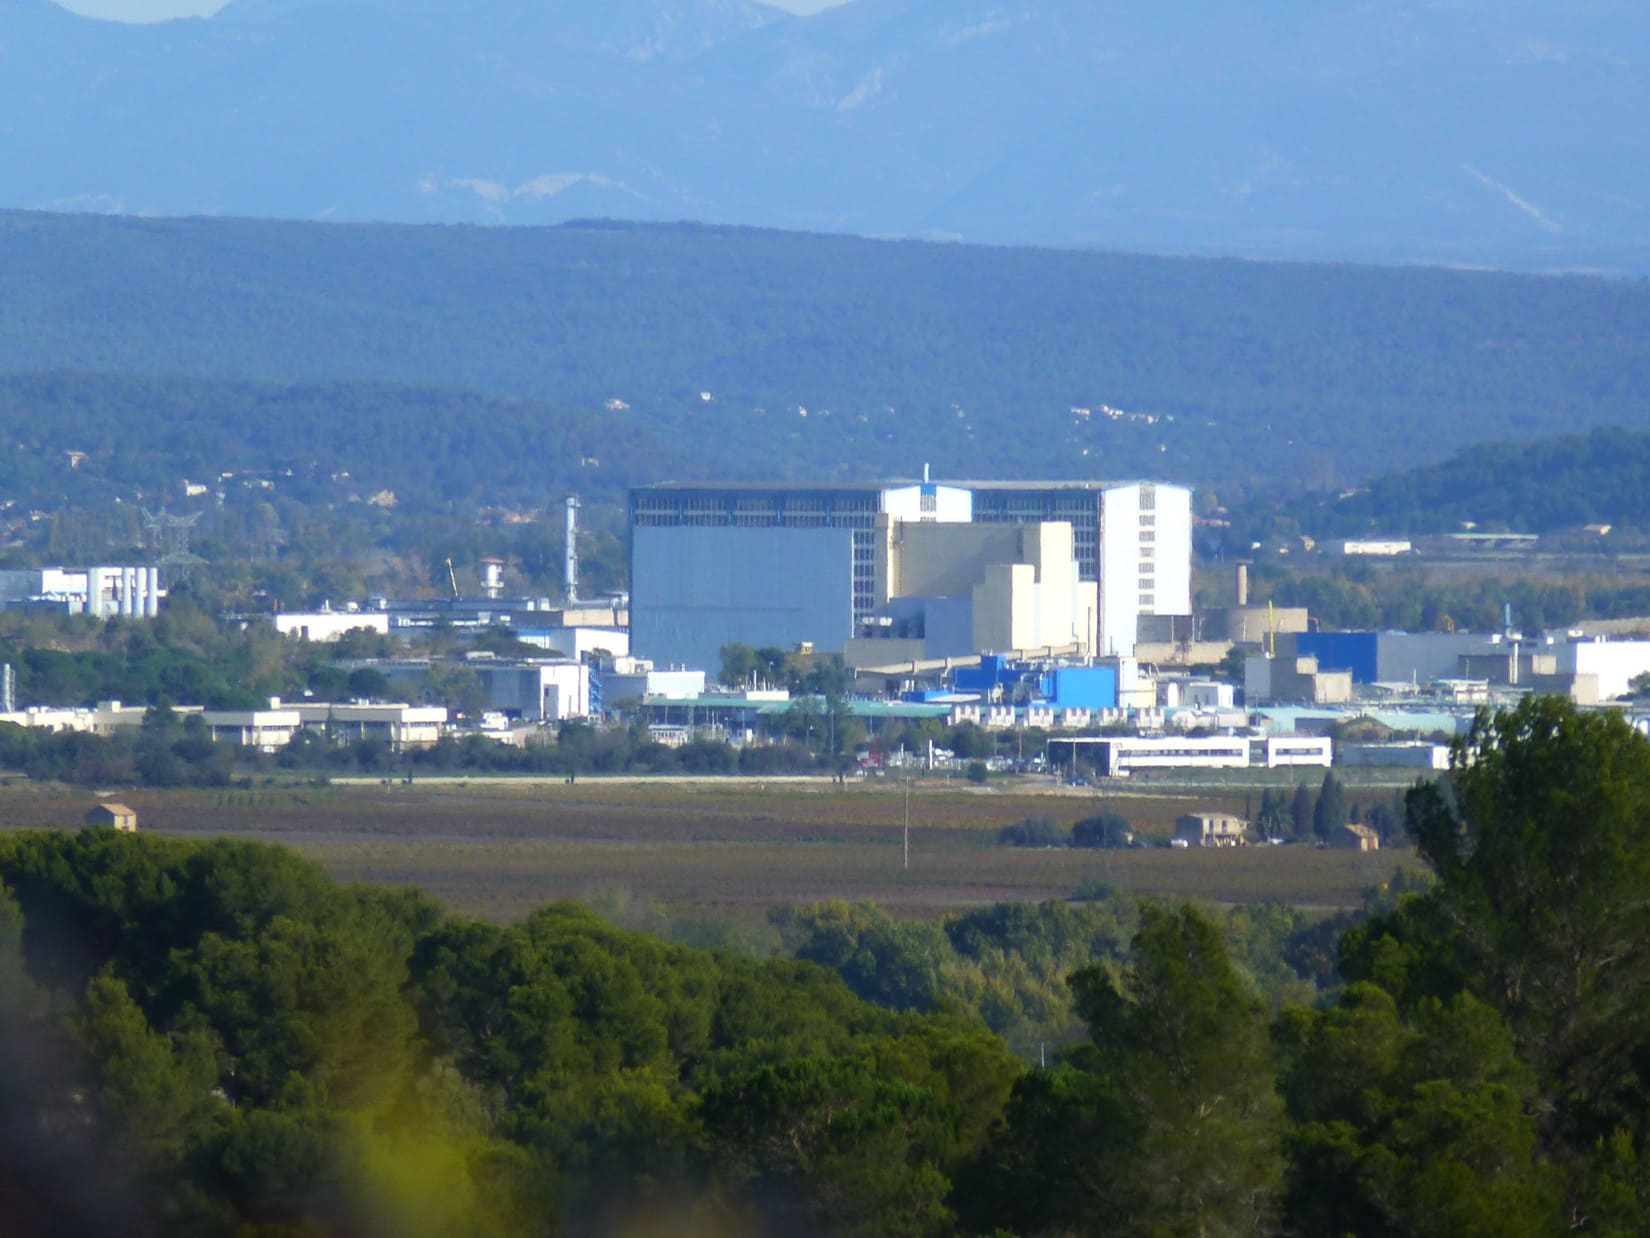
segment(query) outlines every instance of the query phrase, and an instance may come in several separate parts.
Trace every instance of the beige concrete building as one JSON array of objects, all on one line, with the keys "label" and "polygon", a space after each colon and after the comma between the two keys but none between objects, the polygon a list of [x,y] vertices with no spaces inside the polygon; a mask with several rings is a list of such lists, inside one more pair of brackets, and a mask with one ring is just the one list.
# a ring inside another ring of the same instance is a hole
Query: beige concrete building
[{"label": "beige concrete building", "polygon": [[1316,656],[1279,656],[1274,658],[1263,655],[1251,655],[1245,661],[1245,701],[1250,705],[1279,702],[1321,705],[1346,703],[1352,699],[1353,672],[1341,670],[1321,671]]},{"label": "beige concrete building", "polygon": [[1099,602],[1096,582],[1082,580],[1074,549],[1072,527],[1068,523],[984,524],[907,521],[884,514],[878,517],[873,568],[877,614],[869,651],[850,650],[850,661],[876,665],[888,660],[879,646],[899,647],[901,659],[961,656],[973,653],[1058,649],[1086,655],[1095,649]]},{"label": "beige concrete building", "polygon": [[1203,629],[1203,635],[1209,639],[1223,639],[1234,643],[1265,645],[1269,637],[1307,632],[1309,625],[1309,611],[1303,607],[1268,607],[1264,605],[1242,605],[1214,611]]}]

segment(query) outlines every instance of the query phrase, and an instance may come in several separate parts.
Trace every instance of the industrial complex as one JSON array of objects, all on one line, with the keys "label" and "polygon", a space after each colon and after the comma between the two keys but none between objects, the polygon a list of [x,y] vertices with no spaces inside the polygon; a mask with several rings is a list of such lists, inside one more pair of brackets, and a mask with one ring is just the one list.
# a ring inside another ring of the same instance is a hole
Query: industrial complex
[{"label": "industrial complex", "polygon": [[824,486],[659,485],[632,492],[631,630],[633,651],[658,661],[715,667],[724,645],[777,646],[804,644],[861,665],[1048,649],[1080,656],[1133,656],[1141,616],[1189,616],[1191,609],[1191,491],[1182,487],[1144,483],[937,483],[926,481]]},{"label": "industrial complex", "polygon": [[[1603,639],[1580,632],[1518,633],[1509,614],[1498,632],[1324,632],[1304,608],[1251,604],[1244,564],[1202,575],[1201,591],[1221,604],[1193,608],[1193,492],[1157,481],[941,481],[922,479],[833,484],[663,483],[630,492],[630,592],[591,600],[578,591],[577,499],[568,503],[562,596],[512,596],[508,562],[487,556],[467,588],[449,560],[447,596],[359,599],[313,611],[231,616],[314,643],[374,632],[373,653],[341,664],[377,672],[392,699],[336,704],[273,701],[258,710],[199,711],[213,738],[274,752],[306,733],[380,739],[395,751],[429,745],[459,726],[511,743],[543,742],[569,721],[620,722],[670,746],[706,737],[744,746],[794,737],[799,717],[853,718],[865,763],[884,761],[881,737],[919,725],[1033,733],[1044,766],[1103,777],[1141,777],[1159,770],[1368,766],[1433,769],[1479,707],[1537,691],[1637,713],[1634,691],[1650,681],[1650,640]],[[0,572],[0,605],[134,619],[155,615],[167,593],[162,569],[150,564]],[[75,709],[18,709],[9,672],[0,677],[0,720],[28,726],[110,733],[140,723],[143,711],[111,703]],[[507,651],[422,656],[404,642],[434,628],[508,630]],[[833,667],[828,687],[800,690],[752,669],[780,664]]]}]

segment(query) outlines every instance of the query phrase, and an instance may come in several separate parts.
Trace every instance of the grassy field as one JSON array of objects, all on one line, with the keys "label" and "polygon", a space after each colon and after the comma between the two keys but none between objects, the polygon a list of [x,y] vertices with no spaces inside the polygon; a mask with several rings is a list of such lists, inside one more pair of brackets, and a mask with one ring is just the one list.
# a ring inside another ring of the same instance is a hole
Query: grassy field
[{"label": "grassy field", "polygon": [[[1004,825],[1035,815],[1066,825],[1102,809],[1123,813],[1143,835],[1166,837],[1175,816],[1190,809],[1244,811],[1242,790],[1186,794],[1032,794],[1020,789],[967,790],[955,784],[919,784],[910,798],[910,868],[902,867],[903,795],[890,784],[610,783],[583,779],[575,785],[496,783],[119,792],[147,829],[166,836],[247,838],[282,843],[317,860],[340,880],[419,885],[456,911],[501,920],[519,918],[544,903],[565,899],[685,909],[700,915],[758,917],[773,905],[831,899],[876,901],[898,914],[930,915],[995,901],[1065,897],[1091,878],[1131,894],[1184,896],[1221,903],[1282,901],[1323,911],[1357,904],[1361,891],[1416,861],[1408,850],[1368,855],[1295,846],[1217,851],[1152,848],[1113,852],[998,848],[995,834]],[[93,796],[14,783],[0,789],[0,828],[77,827]]]}]

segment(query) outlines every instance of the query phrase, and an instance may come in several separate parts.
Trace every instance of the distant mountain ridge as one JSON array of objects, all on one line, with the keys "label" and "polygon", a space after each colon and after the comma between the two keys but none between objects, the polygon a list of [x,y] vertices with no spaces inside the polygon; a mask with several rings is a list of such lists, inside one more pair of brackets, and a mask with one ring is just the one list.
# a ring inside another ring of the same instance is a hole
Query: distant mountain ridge
[{"label": "distant mountain ridge", "polygon": [[0,207],[437,222],[552,223],[589,215],[1149,251],[1650,271],[1650,8],[1617,0],[1481,0],[1469,5],[1328,5],[1300,0],[1240,8],[1206,0],[1166,7],[1077,0],[857,0],[804,19],[752,0],[617,0],[599,5],[508,0],[236,0],[214,18],[131,28],[75,18],[38,0],[9,0],[0,47]]}]

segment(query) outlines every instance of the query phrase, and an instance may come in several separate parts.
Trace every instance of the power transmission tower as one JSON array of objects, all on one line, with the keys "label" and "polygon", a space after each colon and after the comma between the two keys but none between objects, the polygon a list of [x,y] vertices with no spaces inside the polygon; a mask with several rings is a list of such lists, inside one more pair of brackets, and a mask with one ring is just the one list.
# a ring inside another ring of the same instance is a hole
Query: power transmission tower
[{"label": "power transmission tower", "polygon": [[195,566],[205,566],[206,561],[190,551],[190,534],[203,513],[197,512],[187,516],[176,516],[163,509],[154,514],[145,509],[140,509],[152,558],[157,565],[165,569],[167,586],[177,581],[187,580]]}]

